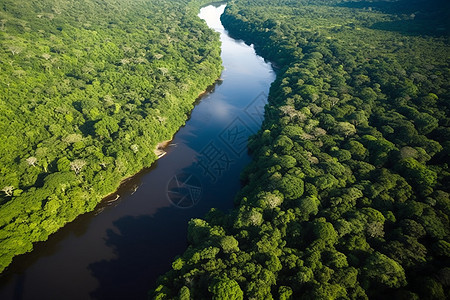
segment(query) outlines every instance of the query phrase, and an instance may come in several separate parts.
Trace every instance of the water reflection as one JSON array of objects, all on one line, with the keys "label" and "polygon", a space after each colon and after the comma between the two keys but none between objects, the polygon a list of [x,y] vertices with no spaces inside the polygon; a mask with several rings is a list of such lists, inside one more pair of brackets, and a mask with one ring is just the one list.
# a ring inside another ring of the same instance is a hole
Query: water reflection
[{"label": "water reflection", "polygon": [[[99,287],[89,295],[96,299],[144,299],[151,285],[155,282],[158,275],[170,269],[170,262],[173,257],[178,254],[178,250],[187,246],[185,238],[189,216],[185,214],[183,210],[172,210],[168,208],[163,208],[154,216],[128,216],[114,222],[115,230],[108,229],[106,243],[113,250],[117,257],[110,260],[103,260],[94,263],[89,266],[92,275],[99,280]],[[173,230],[176,226],[177,230]]]}]

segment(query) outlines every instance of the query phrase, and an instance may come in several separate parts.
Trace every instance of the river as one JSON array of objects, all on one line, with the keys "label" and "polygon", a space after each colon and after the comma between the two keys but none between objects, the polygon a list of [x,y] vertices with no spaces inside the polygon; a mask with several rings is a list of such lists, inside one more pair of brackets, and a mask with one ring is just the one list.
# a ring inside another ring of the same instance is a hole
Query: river
[{"label": "river", "polygon": [[180,129],[166,148],[167,154],[160,159],[149,169],[144,170],[123,184],[118,192],[99,204],[95,211],[81,216],[50,237],[48,241],[37,244],[32,252],[18,257],[0,278],[0,299],[146,299],[148,290],[154,287],[157,277],[170,269],[173,258],[187,248],[187,223],[191,218],[202,217],[213,207],[226,211],[232,208],[234,196],[240,187],[239,174],[250,161],[246,148],[248,137],[257,131],[260,126],[270,84],[276,77],[270,64],[256,54],[252,47],[230,37],[221,24],[220,17],[226,6],[217,4],[202,8],[199,17],[205,20],[209,27],[220,33],[222,44],[222,56],[224,68],[221,80],[199,100],[185,126]]}]

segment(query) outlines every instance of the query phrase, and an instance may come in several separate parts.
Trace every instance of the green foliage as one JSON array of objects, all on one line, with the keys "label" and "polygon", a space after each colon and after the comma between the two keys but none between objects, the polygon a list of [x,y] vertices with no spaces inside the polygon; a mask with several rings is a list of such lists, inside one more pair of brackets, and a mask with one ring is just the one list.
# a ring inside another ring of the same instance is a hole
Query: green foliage
[{"label": "green foliage", "polygon": [[325,242],[331,245],[335,244],[337,242],[337,238],[338,236],[331,223],[327,222],[323,219],[317,219],[317,221],[313,222],[313,230],[314,238]]},{"label": "green foliage", "polygon": [[224,252],[227,253],[239,251],[238,245],[238,241],[232,236],[224,236],[220,241],[220,245]]},{"label": "green foliage", "polygon": [[290,287],[282,286],[279,289],[279,299],[282,300],[287,300],[292,299],[292,293],[293,293],[291,288]]},{"label": "green foliage", "polygon": [[297,199],[301,197],[303,195],[304,191],[304,183],[302,179],[297,177],[297,176],[289,174],[286,174],[286,175],[282,177],[278,184],[278,190],[284,195],[285,199],[291,200],[292,199]]},{"label": "green foliage", "polygon": [[367,277],[370,282],[377,285],[385,286],[393,288],[397,288],[406,285],[405,273],[402,267],[396,262],[385,255],[377,252],[376,252],[368,258],[363,268],[363,273],[364,277]]},{"label": "green foliage", "polygon": [[191,299],[190,294],[189,288],[185,286],[183,286],[180,290],[179,296],[179,300],[189,300]]},{"label": "green foliage", "polygon": [[437,176],[436,172],[428,168],[424,165],[420,163],[412,157],[402,159],[399,163],[400,172],[403,173],[405,178],[410,180],[414,185],[419,187],[423,192],[428,192],[428,187],[432,187],[436,184]]},{"label": "green foliage", "polygon": [[217,300],[242,300],[243,298],[243,293],[237,282],[234,280],[226,278],[221,278],[223,279],[220,279],[212,285],[209,289],[209,291],[213,294],[212,299]]}]

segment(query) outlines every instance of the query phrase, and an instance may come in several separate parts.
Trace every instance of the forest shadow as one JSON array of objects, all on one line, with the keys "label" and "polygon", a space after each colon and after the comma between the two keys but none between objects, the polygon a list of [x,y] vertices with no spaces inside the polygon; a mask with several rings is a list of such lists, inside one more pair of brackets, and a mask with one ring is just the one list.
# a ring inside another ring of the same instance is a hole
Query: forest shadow
[{"label": "forest shadow", "polygon": [[373,24],[370,28],[372,29],[388,31],[398,32],[405,35],[414,36],[426,35],[436,37],[444,37],[449,35],[449,26],[443,23],[438,21],[428,20],[399,20],[401,21],[384,22],[380,22]]},{"label": "forest shadow", "polygon": [[23,299],[26,285],[27,270],[42,258],[49,257],[61,250],[61,242],[71,235],[80,236],[86,233],[89,224],[95,216],[94,212],[90,212],[79,216],[76,221],[69,223],[53,234],[45,241],[41,241],[33,244],[33,251],[19,255],[13,258],[13,262],[8,267],[0,276],[0,289],[12,283],[14,285],[12,299],[17,300]]},{"label": "forest shadow", "polygon": [[377,1],[359,1],[345,2],[337,4],[336,6],[341,7],[356,8],[363,9],[367,9],[371,8],[384,13],[391,14],[407,14],[419,12],[428,13],[436,10],[436,6],[444,7],[448,7],[448,0],[399,0],[395,1],[389,0],[379,0]]},{"label": "forest shadow", "polygon": [[178,254],[182,253],[187,246],[186,236],[188,220],[193,216],[185,210],[172,207],[161,208],[154,216],[128,216],[115,221],[114,225],[117,230],[108,230],[105,244],[112,248],[117,258],[109,260],[103,260],[90,264],[88,267],[94,277],[98,279],[99,285],[97,289],[90,294],[93,299],[146,299],[148,292],[156,282],[158,274],[162,274],[170,270],[173,258]]},{"label": "forest shadow", "polygon": [[[373,2],[369,1],[347,2],[336,5],[342,7],[370,10],[376,10],[386,14],[397,15],[402,18],[401,20],[378,22],[368,28],[379,30],[397,32],[406,35],[412,36],[425,35],[437,37],[448,37],[450,28],[450,3],[445,0],[400,0],[398,1],[379,1]],[[437,6],[441,9],[436,9]]]}]

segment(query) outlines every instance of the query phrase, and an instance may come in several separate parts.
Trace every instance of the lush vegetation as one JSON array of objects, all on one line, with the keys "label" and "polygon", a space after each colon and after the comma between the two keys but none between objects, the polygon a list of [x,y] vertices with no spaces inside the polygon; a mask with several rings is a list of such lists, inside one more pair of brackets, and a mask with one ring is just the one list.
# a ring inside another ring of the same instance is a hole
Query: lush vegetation
[{"label": "lush vegetation", "polygon": [[46,240],[49,235],[80,214],[92,210],[99,201],[117,188],[121,180],[152,164],[156,157],[154,150],[159,142],[169,139],[184,122],[197,96],[220,76],[221,68],[219,37],[196,16],[203,1],[131,0],[82,0],[2,0],[0,7],[0,254],[0,273],[11,261],[13,256],[30,251],[33,242]]},{"label": "lush vegetation", "polygon": [[449,299],[450,273],[449,183],[450,119],[450,85],[449,1],[378,1],[364,2],[281,0],[237,0],[230,2],[222,19],[226,28],[234,35],[256,45],[256,50],[279,67],[277,81],[272,85],[263,128],[249,143],[255,159],[241,176],[245,185],[236,199],[236,207],[229,215],[213,209],[204,219],[190,220],[188,235],[190,246],[184,254],[174,260],[171,271],[161,277],[152,295],[155,299],[417,299]]}]

